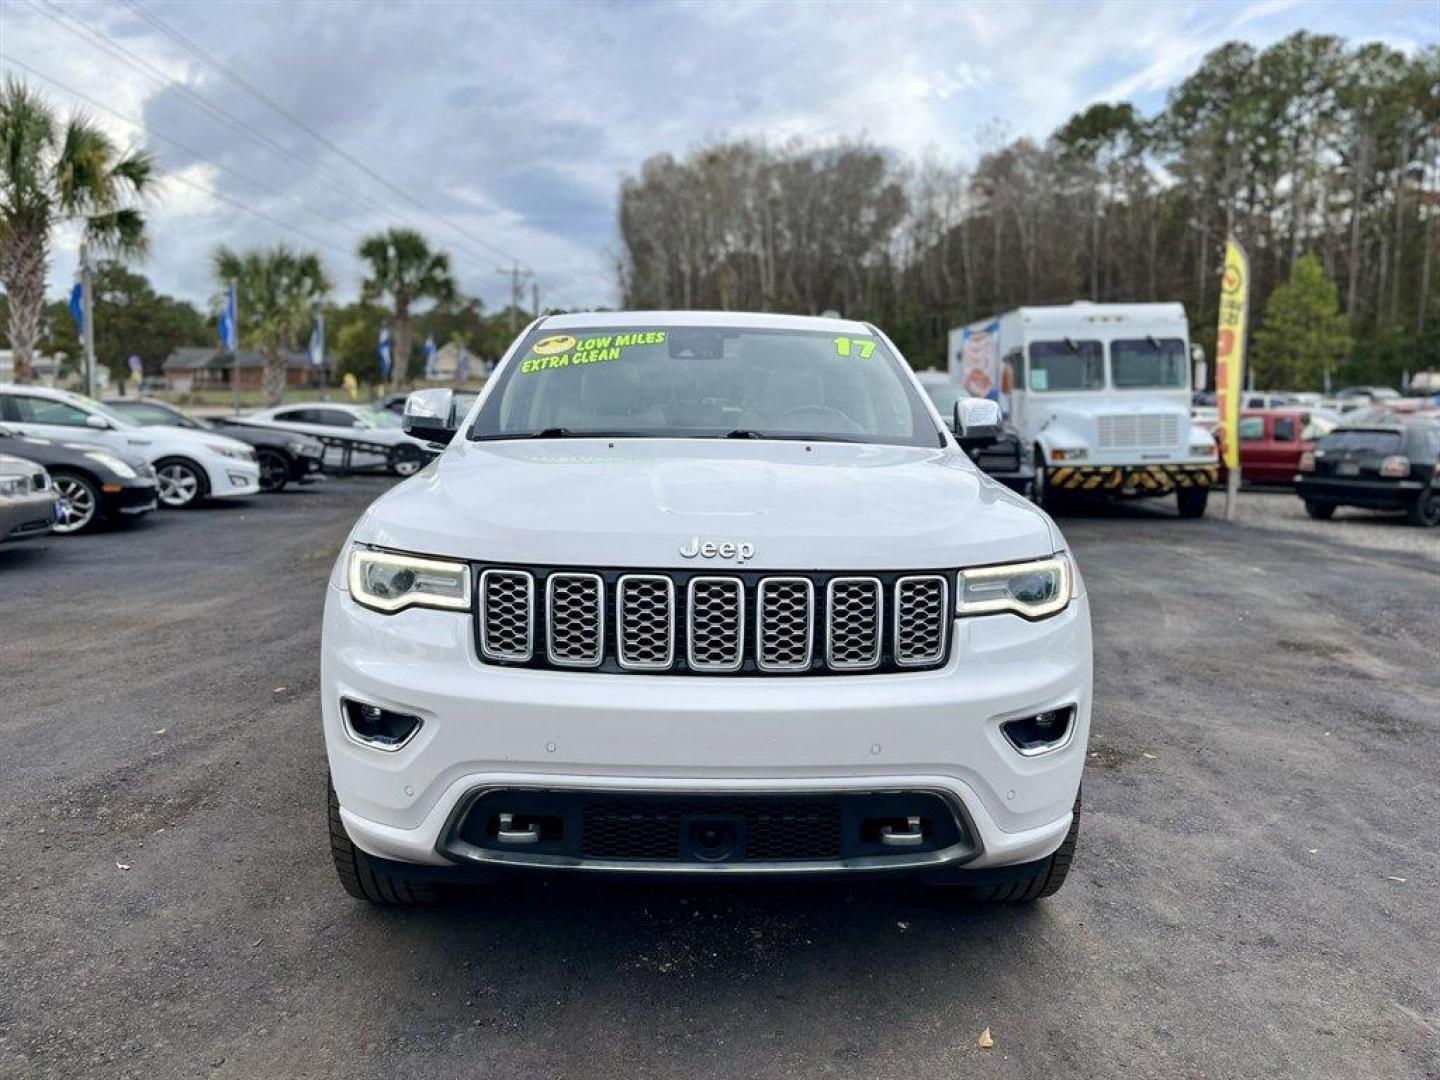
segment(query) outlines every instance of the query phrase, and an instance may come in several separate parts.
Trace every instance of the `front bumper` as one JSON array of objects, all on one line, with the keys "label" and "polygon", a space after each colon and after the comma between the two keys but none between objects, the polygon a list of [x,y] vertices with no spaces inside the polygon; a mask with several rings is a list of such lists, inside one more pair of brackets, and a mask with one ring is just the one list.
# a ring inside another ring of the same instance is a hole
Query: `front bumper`
[{"label": "front bumper", "polygon": [[259,469],[257,461],[230,458],[217,455],[208,458],[203,462],[209,482],[209,497],[218,498],[241,497],[260,493]]},{"label": "front bumper", "polygon": [[1174,464],[1050,466],[1045,481],[1050,489],[1070,492],[1118,495],[1163,495],[1178,489],[1214,487],[1219,483],[1219,465],[1214,463],[1181,463]]},{"label": "front bumper", "polygon": [[102,512],[108,516],[118,516],[134,517],[153,511],[158,507],[157,494],[157,484],[152,480],[115,485],[103,485],[102,490]]},{"label": "front bumper", "polygon": [[57,496],[53,490],[46,490],[0,499],[0,542],[21,540],[48,534],[56,518]]},{"label": "front bumper", "polygon": [[[864,676],[773,678],[628,675],[498,668],[477,661],[468,615],[414,608],[388,617],[360,607],[333,585],[327,592],[322,659],[322,717],[331,773],[346,830],[358,847],[379,858],[441,867],[486,858],[450,844],[458,809],[482,792],[499,789],[713,795],[928,792],[944,797],[967,832],[967,843],[906,862],[904,857],[763,868],[802,872],[931,869],[946,863],[980,869],[1033,862],[1053,852],[1064,840],[1083,769],[1091,704],[1091,643],[1088,604],[1083,594],[1061,615],[1034,624],[1008,614],[957,620],[951,661],[932,671]],[[380,751],[351,737],[339,707],[345,697],[420,716],[424,725],[399,751]],[[1059,749],[1032,758],[1019,755],[999,729],[1002,721],[1068,705],[1076,708],[1070,739]],[[743,873],[763,869],[747,862],[672,867],[701,872]],[[571,868],[640,869],[572,859]],[[520,855],[500,863],[555,867]]]},{"label": "front bumper", "polygon": [[1334,477],[1317,477],[1312,474],[1297,474],[1296,479],[1296,493],[1306,501],[1321,502],[1383,510],[1406,510],[1420,498],[1426,486],[1423,482],[1412,480],[1350,479]]}]

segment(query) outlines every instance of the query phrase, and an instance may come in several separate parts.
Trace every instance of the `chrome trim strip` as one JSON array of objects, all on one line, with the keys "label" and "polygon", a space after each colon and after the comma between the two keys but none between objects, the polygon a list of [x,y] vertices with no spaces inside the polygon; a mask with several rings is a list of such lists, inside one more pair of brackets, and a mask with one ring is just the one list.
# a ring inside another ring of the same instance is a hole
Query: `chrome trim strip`
[{"label": "chrome trim strip", "polygon": [[[605,624],[605,591],[603,579],[597,574],[584,572],[558,571],[550,574],[546,580],[546,605],[545,616],[546,638],[546,652],[548,661],[557,666],[572,668],[593,668],[601,666],[604,660]],[[593,659],[577,660],[557,656],[554,650],[554,585],[558,579],[592,582],[596,589],[596,606],[597,626],[595,634]]]},{"label": "chrome trim strip", "polygon": [[[675,650],[675,638],[677,618],[674,580],[666,574],[626,574],[618,577],[616,591],[616,660],[620,667],[627,670],[666,670],[673,666]],[[668,606],[667,635],[667,648],[664,662],[628,662],[625,657],[625,638],[626,622],[624,608],[626,584],[632,581],[659,582],[665,586]]]},{"label": "chrome trim strip", "polygon": [[[482,571],[480,576],[479,623],[480,650],[483,656],[489,659],[500,661],[525,662],[532,658],[533,652],[535,619],[534,604],[534,577],[528,570],[493,568]],[[490,576],[503,576],[520,577],[524,579],[526,591],[526,647],[523,654],[490,649],[487,632],[489,596],[488,583]]]},{"label": "chrome trim strip", "polygon": [[[758,668],[763,671],[776,672],[806,670],[811,667],[814,650],[815,612],[815,593],[813,581],[807,577],[791,576],[778,576],[762,578],[757,587],[755,657]],[[802,584],[805,588],[807,609],[805,651],[803,660],[779,664],[767,663],[764,658],[765,628],[764,623],[766,589],[773,584],[796,584]]]},{"label": "chrome trim strip", "polygon": [[[370,750],[382,753],[396,753],[410,744],[425,726],[424,717],[414,713],[404,714],[414,716],[419,722],[407,737],[399,743],[391,744],[376,742],[361,735],[354,730],[345,707],[346,697],[340,697],[339,712],[342,728],[348,739],[358,745]],[[358,699],[349,699],[360,703]],[[370,702],[361,704],[376,704]],[[396,708],[395,712],[402,711]]]},{"label": "chrome trim strip", "polygon": [[[917,667],[937,662],[947,655],[950,617],[948,580],[945,575],[937,574],[901,576],[895,581],[892,611],[892,635],[894,646],[894,662],[899,667]],[[900,650],[900,607],[902,591],[908,582],[939,582],[941,607],[938,646],[935,651],[918,656],[902,657]]]},{"label": "chrome trim strip", "polygon": [[[866,670],[879,667],[883,651],[882,646],[884,633],[883,618],[883,584],[878,577],[870,576],[831,577],[826,588],[825,634],[826,638],[826,665],[833,670]],[[871,659],[859,662],[837,662],[834,658],[834,635],[835,619],[833,611],[834,593],[837,584],[845,584],[855,582],[867,583],[873,586],[874,596],[875,640]]]},{"label": "chrome trim strip", "polygon": [[[687,664],[694,671],[728,672],[740,670],[743,665],[745,653],[745,592],[743,580],[737,577],[722,575],[702,575],[690,578],[687,588],[686,640]],[[722,583],[731,584],[735,587],[737,604],[736,625],[737,638],[734,663],[721,664],[696,661],[694,650],[694,600],[697,583]]]}]

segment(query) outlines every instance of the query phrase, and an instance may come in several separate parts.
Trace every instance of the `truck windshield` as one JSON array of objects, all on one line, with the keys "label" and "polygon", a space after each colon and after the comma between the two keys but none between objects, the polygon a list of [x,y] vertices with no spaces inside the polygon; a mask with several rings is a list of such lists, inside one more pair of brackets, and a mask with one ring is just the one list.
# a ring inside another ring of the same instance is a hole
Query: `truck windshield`
[{"label": "truck windshield", "polygon": [[1138,339],[1116,339],[1110,343],[1112,384],[1115,389],[1183,389],[1188,387],[1185,343],[1182,339],[1149,337]]},{"label": "truck windshield", "polygon": [[580,436],[798,439],[943,447],[944,441],[899,361],[878,337],[832,332],[701,326],[607,326],[599,321],[593,327],[534,330],[500,373],[469,434],[472,439],[558,438]]},{"label": "truck windshield", "polygon": [[1036,341],[1029,344],[1029,390],[1039,392],[1102,390],[1105,384],[1103,346],[1098,340],[1065,339],[1058,341]]}]

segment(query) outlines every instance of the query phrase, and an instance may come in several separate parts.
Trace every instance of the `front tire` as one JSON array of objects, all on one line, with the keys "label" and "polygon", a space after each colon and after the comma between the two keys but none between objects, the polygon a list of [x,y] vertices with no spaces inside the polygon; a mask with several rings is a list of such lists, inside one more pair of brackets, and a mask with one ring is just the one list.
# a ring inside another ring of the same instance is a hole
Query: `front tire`
[{"label": "front tire", "polygon": [[399,906],[412,906],[431,902],[436,898],[434,888],[427,883],[411,881],[387,871],[382,864],[355,846],[346,833],[341,817],[337,795],[327,778],[329,839],[333,862],[342,886],[350,896],[378,905]]},{"label": "front tire", "polygon": [[1419,496],[1409,509],[1407,516],[1409,524],[1420,527],[1434,527],[1440,524],[1440,490],[1433,489],[1427,492],[1422,491]]},{"label": "front tire", "polygon": [[170,509],[186,509],[194,507],[208,494],[209,486],[204,469],[194,462],[183,458],[169,458],[155,463],[158,485],[158,499],[163,506]]},{"label": "front tire", "polygon": [[391,472],[398,477],[405,478],[413,475],[424,466],[424,456],[417,447],[406,445],[399,445],[390,451],[387,464]]},{"label": "front tire", "polygon": [[1060,495],[1050,487],[1043,449],[1037,445],[1033,449],[1034,476],[1031,486],[1031,500],[1046,511],[1054,514],[1058,508]]},{"label": "front tire", "polygon": [[1208,500],[1209,488],[1191,488],[1177,489],[1176,495],[1179,514],[1180,518],[1191,519],[1203,517]]},{"label": "front tire", "polygon": [[1060,890],[1066,880],[1077,846],[1081,815],[1081,795],[1078,791],[1072,810],[1072,823],[1060,847],[1043,861],[1039,872],[1032,877],[1017,880],[959,887],[961,894],[970,900],[995,903],[1027,903],[1052,896]]},{"label": "front tire", "polygon": [[1333,517],[1336,510],[1336,504],[1311,500],[1305,500],[1304,504],[1308,516],[1316,520],[1329,520]]},{"label": "front tire", "polygon": [[93,529],[100,519],[100,494],[93,482],[75,473],[51,471],[54,488],[61,498],[61,519],[53,525],[52,532],[63,535],[76,534]]},{"label": "front tire", "polygon": [[262,491],[273,493],[282,491],[290,478],[290,465],[288,459],[277,451],[262,448],[257,455],[257,461],[259,468],[259,483]]}]

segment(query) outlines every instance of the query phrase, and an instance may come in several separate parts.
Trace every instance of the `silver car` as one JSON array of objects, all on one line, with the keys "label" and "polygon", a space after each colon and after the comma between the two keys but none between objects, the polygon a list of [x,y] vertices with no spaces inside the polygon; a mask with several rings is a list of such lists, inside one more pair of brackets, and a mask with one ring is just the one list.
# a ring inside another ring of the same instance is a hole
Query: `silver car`
[{"label": "silver car", "polygon": [[0,453],[0,542],[19,540],[49,534],[56,519],[58,497],[45,468],[20,458]]}]

